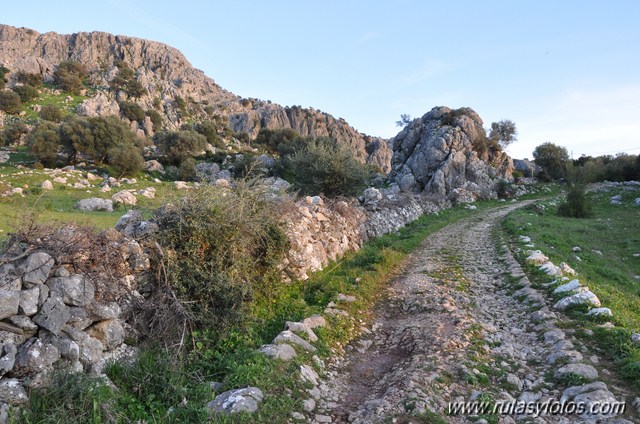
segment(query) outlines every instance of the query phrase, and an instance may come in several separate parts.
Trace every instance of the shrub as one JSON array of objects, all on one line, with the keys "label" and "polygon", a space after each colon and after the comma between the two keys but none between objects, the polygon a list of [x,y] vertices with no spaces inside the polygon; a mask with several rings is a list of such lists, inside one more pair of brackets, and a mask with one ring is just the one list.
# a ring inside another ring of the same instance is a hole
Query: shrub
[{"label": "shrub", "polygon": [[6,146],[14,144],[18,144],[21,142],[23,135],[27,134],[29,130],[26,124],[20,121],[16,121],[6,125],[2,133],[2,143]]},{"label": "shrub", "polygon": [[19,95],[13,91],[9,90],[0,91],[0,109],[8,114],[12,115],[19,114],[22,110],[22,104],[21,99]]},{"label": "shrub", "polygon": [[332,197],[343,195],[347,196],[356,194],[364,187],[369,176],[369,168],[355,159],[349,147],[328,138],[321,138],[314,141],[284,160],[285,172],[291,172],[296,185],[304,194],[317,194],[322,193],[327,196]]},{"label": "shrub", "polygon": [[218,326],[222,328],[238,322],[245,311],[244,306],[255,291],[273,282],[278,274],[278,266],[288,248],[287,239],[276,221],[277,211],[258,194],[239,182],[229,191],[222,193],[214,187],[204,186],[182,199],[178,206],[168,206],[157,212],[156,219],[159,225],[158,241],[165,251],[162,260],[165,269],[164,278],[185,310],[187,319],[198,326],[207,327]]},{"label": "shrub", "polygon": [[162,127],[163,123],[163,119],[160,113],[155,110],[147,110],[144,115],[149,116],[149,117],[153,125],[153,130],[157,131]]},{"label": "shrub", "polygon": [[13,89],[19,96],[22,102],[25,103],[30,101],[38,97],[39,93],[38,89],[30,85],[21,85],[13,87]]},{"label": "shrub", "polygon": [[178,176],[179,180],[186,181],[191,181],[195,180],[196,174],[196,162],[194,158],[188,157],[183,160],[180,165],[178,169]]},{"label": "shrub", "polygon": [[135,121],[142,122],[145,117],[145,113],[143,109],[137,103],[132,102],[123,101],[119,103],[119,107],[122,115],[131,121]]},{"label": "shrub", "polygon": [[55,163],[59,142],[58,130],[56,124],[46,121],[42,121],[35,127],[29,135],[27,142],[31,152],[39,162],[46,166],[53,166]]},{"label": "shrub", "polygon": [[69,92],[78,96],[84,87],[83,80],[88,74],[86,67],[82,63],[71,61],[66,61],[59,64],[58,68],[54,72],[54,82],[58,85],[65,91]]},{"label": "shrub", "polygon": [[199,154],[205,149],[207,142],[204,136],[193,131],[187,130],[177,132],[167,131],[158,133],[153,137],[154,142],[165,156],[168,164],[178,166],[185,159],[189,157],[193,157]]},{"label": "shrub", "polygon": [[138,148],[137,148],[132,144],[125,144],[116,147],[110,150],[107,159],[109,164],[114,170],[118,174],[118,178],[129,175],[135,174],[143,170],[145,166],[145,162]]},{"label": "shrub", "polygon": [[109,116],[105,117],[92,117],[88,119],[88,125],[90,129],[92,137],[89,139],[80,140],[81,144],[79,151],[91,155],[98,164],[102,163],[106,160],[110,150],[118,146],[127,145],[133,145],[135,142],[135,135],[126,124],[114,116]]},{"label": "shrub", "polygon": [[496,189],[498,197],[502,199],[506,199],[511,198],[515,195],[515,191],[513,187],[508,181],[502,179],[501,178],[496,185]]},{"label": "shrub", "polygon": [[567,194],[567,200],[560,205],[558,209],[558,215],[566,217],[581,218],[588,218],[593,217],[593,211],[585,196],[585,186],[581,184],[573,184],[570,188]]},{"label": "shrub", "polygon": [[0,90],[2,90],[4,89],[6,85],[7,79],[6,75],[9,73],[9,69],[5,67],[2,65],[0,65]]},{"label": "shrub", "polygon": [[15,74],[16,82],[31,86],[36,88],[41,86],[43,81],[42,75],[38,74],[28,73],[23,71],[19,71]]},{"label": "shrub", "polygon": [[43,105],[39,113],[39,116],[41,119],[53,122],[58,122],[58,123],[62,121],[65,115],[64,111],[56,105],[51,104],[47,105]]}]

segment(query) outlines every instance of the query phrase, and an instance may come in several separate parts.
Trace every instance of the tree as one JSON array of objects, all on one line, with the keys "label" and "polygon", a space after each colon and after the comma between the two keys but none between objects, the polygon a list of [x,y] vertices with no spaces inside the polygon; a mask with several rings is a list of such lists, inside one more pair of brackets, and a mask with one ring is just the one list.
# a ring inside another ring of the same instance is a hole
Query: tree
[{"label": "tree", "polygon": [[61,124],[58,129],[60,142],[65,153],[67,154],[69,162],[74,163],[78,152],[82,152],[88,150],[93,144],[93,135],[89,123],[87,119],[75,116],[72,115],[66,118]]},{"label": "tree", "polygon": [[492,142],[499,144],[502,148],[506,148],[508,146],[512,143],[516,141],[517,137],[517,132],[516,125],[513,121],[509,120],[503,120],[491,123],[491,128],[489,138]]},{"label": "tree", "polygon": [[37,160],[46,166],[53,166],[55,163],[59,143],[59,139],[57,125],[48,121],[41,121],[32,131],[29,135],[27,142],[31,153],[35,156]]},{"label": "tree", "polygon": [[85,146],[89,148],[82,152],[91,155],[98,164],[104,163],[111,149],[120,146],[129,144],[133,145],[135,142],[135,135],[126,124],[114,116],[109,116],[105,117],[92,117],[88,119],[89,126],[92,136],[91,145]]},{"label": "tree", "polygon": [[207,139],[202,135],[190,130],[183,130],[178,132],[170,131],[166,131],[158,133],[154,136],[154,142],[165,156],[168,164],[177,166],[181,164],[183,160],[196,156],[206,149]]},{"label": "tree", "polygon": [[536,147],[533,153],[534,161],[537,165],[543,168],[543,173],[546,174],[547,179],[556,179],[565,178],[567,174],[567,167],[569,160],[568,150],[564,147],[556,145],[550,142],[546,142]]},{"label": "tree", "polygon": [[43,81],[42,75],[29,73],[22,71],[18,71],[15,75],[16,82],[21,83],[25,85],[29,85],[36,88],[41,86]]},{"label": "tree", "polygon": [[7,79],[6,75],[9,73],[9,69],[5,67],[2,65],[0,65],[0,90],[3,90],[6,86]]},{"label": "tree", "polygon": [[122,115],[131,121],[135,121],[142,122],[145,117],[145,113],[143,109],[137,104],[133,102],[123,101],[118,103]]},{"label": "tree", "polygon": [[22,110],[22,103],[19,95],[13,91],[9,90],[0,91],[0,109],[8,114],[13,115],[19,114]]},{"label": "tree", "polygon": [[400,127],[404,127],[409,124],[411,123],[412,119],[410,115],[408,114],[401,114],[400,117],[401,119],[398,121],[396,121],[396,126]]}]

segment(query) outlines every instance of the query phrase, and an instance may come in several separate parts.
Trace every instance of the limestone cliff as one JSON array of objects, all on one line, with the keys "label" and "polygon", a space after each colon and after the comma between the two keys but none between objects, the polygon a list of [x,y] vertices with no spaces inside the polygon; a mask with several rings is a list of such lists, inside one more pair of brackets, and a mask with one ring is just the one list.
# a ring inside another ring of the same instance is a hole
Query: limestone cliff
[{"label": "limestone cliff", "polygon": [[397,183],[402,191],[435,195],[441,197],[446,197],[454,201],[472,201],[479,198],[495,197],[495,185],[498,179],[512,180],[513,163],[510,157],[499,149],[493,147],[487,139],[482,120],[475,111],[469,108],[453,110],[446,107],[436,107],[420,118],[416,119],[406,126],[392,141],[393,146],[392,169],[389,176],[390,180]]},{"label": "limestone cliff", "polygon": [[237,132],[245,132],[254,138],[261,128],[292,128],[304,136],[329,136],[349,145],[358,159],[379,166],[385,173],[390,170],[391,151],[385,139],[368,136],[357,131],[345,121],[311,108],[287,107],[256,99],[244,99],[222,88],[202,72],[192,66],[180,51],[163,43],[101,32],[83,32],[67,35],[50,32],[42,34],[30,29],[0,25],[0,63],[13,71],[23,71],[42,75],[46,81],[51,79],[58,63],[69,60],[83,63],[91,72],[89,83],[92,88],[87,94],[100,97],[100,103],[90,110],[112,111],[113,107],[100,107],[103,102],[107,106],[113,106],[116,100],[126,100],[126,95],[121,91],[114,91],[109,84],[117,75],[116,61],[124,61],[135,73],[135,78],[146,89],[147,93],[134,101],[147,110],[155,109],[163,114],[168,128],[175,129],[186,121],[205,119],[211,115],[220,115],[227,118],[231,129]]}]

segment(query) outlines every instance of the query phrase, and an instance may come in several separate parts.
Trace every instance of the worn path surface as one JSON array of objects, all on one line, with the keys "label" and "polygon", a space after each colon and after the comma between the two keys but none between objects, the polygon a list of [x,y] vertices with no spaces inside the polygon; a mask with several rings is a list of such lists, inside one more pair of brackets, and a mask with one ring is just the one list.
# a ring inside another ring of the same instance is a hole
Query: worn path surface
[{"label": "worn path surface", "polygon": [[[377,308],[373,324],[362,338],[347,348],[347,354],[327,365],[327,372],[320,386],[322,395],[315,412],[317,421],[365,423],[386,422],[434,422],[433,410],[447,422],[474,422],[480,418],[467,415],[447,415],[448,402],[480,400],[531,401],[560,400],[565,388],[577,382],[566,379],[562,382],[552,376],[565,364],[572,363],[588,372],[591,366],[600,367],[596,382],[608,374],[596,356],[572,337],[570,329],[561,330],[558,318],[548,307],[550,301],[533,289],[519,266],[493,231],[507,213],[525,202],[483,212],[453,224],[431,235],[411,257],[402,275],[393,282],[384,301]],[[620,418],[581,416],[544,416],[536,419],[513,414],[500,417],[500,423],[524,422],[557,423],[592,422],[626,422]],[[573,390],[587,392],[577,395],[590,400],[624,400],[629,394],[608,384],[601,383]],[[422,414],[421,421],[413,416]]]}]

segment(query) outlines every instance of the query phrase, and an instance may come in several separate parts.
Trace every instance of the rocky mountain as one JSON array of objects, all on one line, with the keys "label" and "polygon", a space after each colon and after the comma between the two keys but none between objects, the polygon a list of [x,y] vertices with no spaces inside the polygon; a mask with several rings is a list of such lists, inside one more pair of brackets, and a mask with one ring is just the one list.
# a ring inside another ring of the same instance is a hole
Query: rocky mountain
[{"label": "rocky mountain", "polygon": [[[162,43],[136,38],[100,32],[83,32],[65,35],[50,32],[42,34],[30,29],[0,25],[0,63],[6,67],[15,75],[16,71],[39,74],[47,81],[51,81],[56,67],[63,61],[75,61],[84,64],[90,72],[88,82],[91,89],[86,92],[91,98],[78,108],[82,114],[91,115],[112,114],[117,108],[117,102],[124,100],[134,101],[146,110],[155,110],[164,115],[166,127],[172,129],[179,128],[182,123],[216,115],[224,117],[234,132],[244,132],[255,138],[260,129],[291,128],[304,136],[329,136],[350,146],[359,160],[377,165],[384,173],[390,170],[391,151],[387,141],[381,138],[371,137],[357,131],[344,120],[335,118],[329,114],[312,108],[285,107],[266,101],[255,99],[244,99],[222,88],[200,70],[194,68],[177,49]],[[119,71],[116,65],[121,60],[134,71],[134,77],[147,92],[135,98],[129,98],[125,92],[113,89],[113,82]],[[139,129],[149,134],[148,123],[146,128]]]},{"label": "rocky mountain", "polygon": [[487,139],[482,120],[475,111],[469,108],[463,108],[455,110],[445,107],[436,107],[423,116],[412,121],[393,139],[393,154],[389,179],[397,183],[403,192],[430,194],[456,201],[472,201],[479,198],[495,197],[495,188],[498,180],[512,181],[513,162],[510,157]]}]

